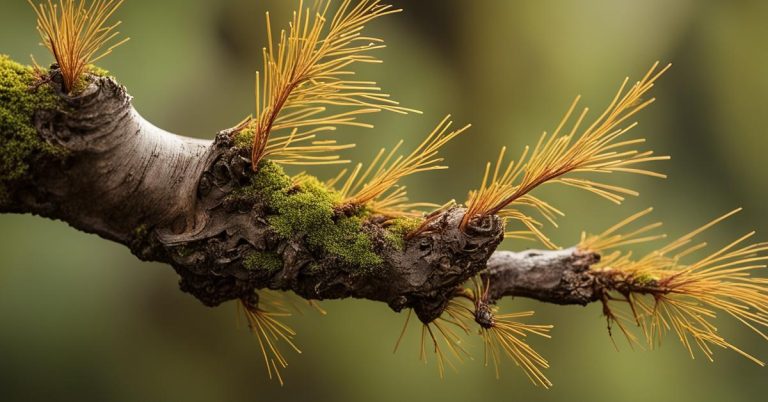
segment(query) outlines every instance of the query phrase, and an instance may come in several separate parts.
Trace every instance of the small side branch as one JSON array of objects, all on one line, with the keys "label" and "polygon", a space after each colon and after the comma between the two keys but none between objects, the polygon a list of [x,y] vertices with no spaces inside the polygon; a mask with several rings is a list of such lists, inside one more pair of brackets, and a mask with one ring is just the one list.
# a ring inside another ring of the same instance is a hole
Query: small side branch
[{"label": "small side branch", "polygon": [[561,250],[532,250],[521,252],[497,251],[492,255],[487,264],[487,268],[481,275],[482,280],[489,283],[489,299],[494,300],[507,296],[527,297],[545,302],[566,305],[574,304],[583,305],[599,300],[604,291],[600,271],[590,270],[590,266],[600,261],[600,255],[590,252],[585,252],[573,247]]}]

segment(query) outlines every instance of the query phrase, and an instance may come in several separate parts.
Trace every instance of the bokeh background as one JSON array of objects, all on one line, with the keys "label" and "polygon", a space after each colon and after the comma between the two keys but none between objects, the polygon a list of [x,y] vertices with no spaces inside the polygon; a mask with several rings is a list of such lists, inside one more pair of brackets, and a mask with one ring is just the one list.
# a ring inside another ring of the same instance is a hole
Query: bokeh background
[{"label": "bokeh background", "polygon": [[[234,305],[210,309],[177,290],[177,277],[167,266],[140,262],[123,247],[69,228],[66,224],[32,216],[0,216],[0,400],[201,401],[388,401],[429,400],[756,401],[768,394],[768,372],[728,351],[717,351],[715,364],[699,356],[693,362],[672,337],[657,351],[631,350],[620,337],[617,352],[607,335],[599,307],[555,307],[518,299],[503,304],[508,310],[536,309],[538,322],[556,324],[552,340],[531,340],[553,365],[546,373],[555,384],[552,390],[535,389],[511,363],[498,381],[482,363],[482,346],[470,344],[476,356],[440,381],[433,360],[425,367],[417,359],[418,330],[412,326],[396,356],[391,352],[404,318],[381,304],[362,301],[326,302],[327,318],[311,314],[292,319],[304,354],[291,356],[284,389],[267,380],[256,340],[236,324]],[[517,1],[479,0],[397,1],[406,11],[371,25],[371,32],[386,38],[390,47],[379,53],[386,64],[361,70],[363,78],[376,80],[405,105],[423,110],[424,116],[376,115],[374,130],[341,133],[339,137],[359,143],[351,158],[368,161],[375,151],[402,138],[413,145],[448,112],[461,124],[471,122],[475,127],[444,150],[452,169],[407,179],[414,198],[438,201],[461,199],[480,180],[484,163],[504,144],[514,150],[534,141],[542,130],[552,129],[577,93],[595,110],[602,110],[626,74],[637,78],[656,60],[675,64],[655,90],[658,102],[642,113],[636,135],[643,135],[657,152],[674,156],[671,162],[660,165],[669,180],[619,176],[618,181],[640,190],[641,196],[618,207],[574,189],[548,189],[542,194],[568,213],[559,229],[548,228],[554,239],[566,247],[577,240],[581,230],[596,231],[630,213],[653,205],[671,235],[677,235],[737,206],[746,211],[720,226],[709,239],[718,245],[754,228],[762,240],[768,239],[768,171],[764,166],[768,144],[768,1]],[[263,11],[272,10],[275,23],[287,22],[294,0],[127,0],[119,15],[130,41],[101,63],[129,88],[138,110],[154,123],[173,132],[206,138],[236,123],[253,110],[253,76],[264,41]],[[32,9],[22,0],[2,0],[0,7],[0,51],[26,63],[32,52],[42,64],[51,59],[38,45]],[[724,319],[719,328],[732,342],[768,360],[768,343],[744,328]],[[504,248],[523,249],[531,244],[509,242]],[[329,170],[312,170],[320,176],[331,175]]]}]

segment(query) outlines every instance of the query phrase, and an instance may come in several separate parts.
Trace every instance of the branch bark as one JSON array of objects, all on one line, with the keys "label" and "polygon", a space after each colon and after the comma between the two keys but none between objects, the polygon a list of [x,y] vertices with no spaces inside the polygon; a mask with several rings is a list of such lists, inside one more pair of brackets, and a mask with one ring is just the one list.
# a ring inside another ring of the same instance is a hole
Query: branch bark
[{"label": "branch bark", "polygon": [[600,300],[606,288],[602,272],[589,269],[600,260],[600,254],[582,251],[575,247],[561,250],[531,250],[522,252],[496,251],[488,261],[486,270],[481,273],[482,280],[489,283],[488,296],[491,301],[507,296],[527,297],[541,301],[563,305],[577,304],[583,305]]},{"label": "branch bark", "polygon": [[[238,197],[253,179],[248,152],[235,146],[229,129],[217,134],[214,141],[194,140],[163,131],[143,119],[133,108],[126,90],[110,78],[90,77],[91,84],[74,98],[61,93],[61,76],[53,69],[49,79],[62,100],[62,108],[36,112],[33,122],[42,140],[65,150],[65,154],[38,159],[24,178],[5,185],[9,201],[0,205],[0,213],[30,213],[67,222],[75,228],[126,245],[138,258],[170,264],[181,277],[180,288],[210,306],[249,295],[259,288],[290,290],[307,299],[362,298],[385,302],[395,311],[412,307],[423,322],[430,322],[441,314],[457,287],[479,273],[491,283],[491,298],[522,296],[560,304],[585,304],[598,299],[599,282],[589,268],[600,256],[575,250],[514,252],[494,251],[503,238],[503,222],[496,216],[472,223],[462,231],[459,227],[465,209],[455,207],[439,213],[426,231],[393,245],[385,217],[368,216],[360,227],[378,261],[371,266],[360,266],[312,243],[306,232],[298,231],[287,236],[276,231],[270,219],[279,213],[263,196]],[[250,266],[246,262],[250,255],[266,252],[278,256],[282,266],[276,270]],[[333,225],[348,211],[336,211]]]}]

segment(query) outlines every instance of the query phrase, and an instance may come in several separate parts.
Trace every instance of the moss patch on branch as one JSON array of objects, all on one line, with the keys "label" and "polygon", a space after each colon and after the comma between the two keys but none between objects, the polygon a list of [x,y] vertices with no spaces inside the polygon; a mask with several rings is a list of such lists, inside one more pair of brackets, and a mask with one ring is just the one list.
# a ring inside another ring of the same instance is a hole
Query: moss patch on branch
[{"label": "moss patch on branch", "polygon": [[248,270],[255,270],[259,269],[266,270],[269,272],[276,272],[283,268],[283,260],[277,253],[269,252],[256,252],[251,254],[244,259],[243,264]]},{"label": "moss patch on branch", "polygon": [[420,227],[423,221],[422,219],[404,217],[399,218],[387,222],[385,238],[395,249],[402,251],[405,247],[405,237],[410,233]]},{"label": "moss patch on branch", "polygon": [[253,130],[249,128],[245,128],[237,132],[233,137],[235,146],[239,148],[245,149],[249,149],[253,144],[254,134],[255,134]]},{"label": "moss patch on branch", "polygon": [[294,183],[278,164],[267,161],[261,161],[257,173],[253,176],[251,185],[241,190],[241,195],[262,199],[269,207],[268,221],[274,230],[280,235],[286,238],[303,236],[309,244],[337,257],[345,263],[360,267],[372,267],[382,263],[382,259],[374,250],[372,241],[364,226],[366,211],[361,211],[352,216],[336,216],[334,207],[342,202],[340,196],[315,178],[307,175],[298,183]]},{"label": "moss patch on branch", "polygon": [[44,154],[56,154],[62,151],[41,139],[33,125],[34,115],[37,111],[55,109],[59,104],[59,98],[48,85],[35,85],[39,79],[32,68],[15,62],[5,55],[0,55],[0,203],[6,196],[6,186],[8,182],[23,178],[36,158]]},{"label": "moss patch on branch", "polygon": [[90,74],[94,76],[101,77],[109,77],[111,73],[107,70],[98,66],[91,64],[90,64],[86,66],[86,71]]}]

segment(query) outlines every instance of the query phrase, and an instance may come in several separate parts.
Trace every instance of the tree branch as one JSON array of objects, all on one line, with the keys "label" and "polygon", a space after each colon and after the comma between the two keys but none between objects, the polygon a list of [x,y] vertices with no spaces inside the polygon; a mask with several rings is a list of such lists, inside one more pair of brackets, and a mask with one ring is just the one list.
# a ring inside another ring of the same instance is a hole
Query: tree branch
[{"label": "tree branch", "polygon": [[[111,79],[91,76],[89,86],[74,98],[62,93],[61,75],[54,68],[48,79],[62,102],[57,109],[37,111],[31,118],[41,140],[64,151],[37,157],[25,176],[2,183],[8,198],[0,204],[0,212],[31,213],[65,221],[76,228],[128,246],[140,259],[170,264],[181,277],[180,288],[210,306],[251,295],[256,289],[290,290],[307,299],[362,298],[385,302],[396,311],[412,307],[424,323],[439,317],[458,286],[487,268],[482,277],[490,280],[492,298],[523,296],[560,304],[583,304],[596,300],[595,280],[588,268],[598,257],[571,249],[551,252],[493,253],[503,237],[503,221],[494,215],[459,228],[465,209],[456,207],[440,212],[423,232],[409,239],[406,232],[393,231],[391,218],[342,209],[321,210],[311,187],[293,182],[273,165],[264,164],[257,174],[251,170],[247,151],[236,146],[229,130],[221,131],[212,142],[186,138],[160,130],[136,113],[124,88]],[[359,242],[364,256],[347,254]],[[291,216],[292,207],[300,211]]]},{"label": "tree branch", "polygon": [[590,252],[585,252],[573,247],[568,249],[543,251],[539,250],[530,250],[522,252],[496,251],[488,261],[486,270],[481,273],[482,280],[489,283],[488,294],[489,300],[497,300],[505,296],[516,296],[530,298],[545,302],[563,305],[574,304],[583,305],[600,300],[605,288],[601,271],[590,270],[590,266],[600,261],[600,255]]}]

